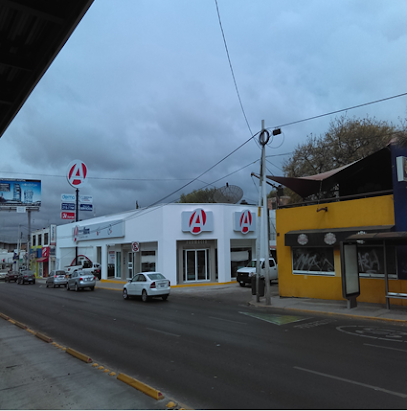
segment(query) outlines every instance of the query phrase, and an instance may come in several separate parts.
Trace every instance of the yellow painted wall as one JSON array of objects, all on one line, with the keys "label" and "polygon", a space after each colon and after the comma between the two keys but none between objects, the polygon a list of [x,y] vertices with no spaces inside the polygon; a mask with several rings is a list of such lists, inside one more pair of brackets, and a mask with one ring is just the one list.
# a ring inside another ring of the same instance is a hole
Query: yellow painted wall
[{"label": "yellow painted wall", "polygon": [[[335,276],[330,277],[315,275],[303,275],[293,274],[292,264],[291,247],[285,245],[285,233],[295,230],[303,230],[337,228],[379,225],[394,225],[394,218],[393,195],[384,196],[307,206],[282,209],[276,211],[277,250],[279,277],[279,288],[280,296],[289,297],[304,297],[322,299],[343,300],[342,293],[340,254],[339,246],[334,249]],[[357,300],[361,302],[385,303],[385,283],[383,279],[360,279],[361,293]],[[407,293],[407,281],[399,280],[390,280],[389,285],[390,291]],[[407,300],[391,300],[391,304],[407,305]],[[328,212],[316,210],[322,207],[328,207]]]}]

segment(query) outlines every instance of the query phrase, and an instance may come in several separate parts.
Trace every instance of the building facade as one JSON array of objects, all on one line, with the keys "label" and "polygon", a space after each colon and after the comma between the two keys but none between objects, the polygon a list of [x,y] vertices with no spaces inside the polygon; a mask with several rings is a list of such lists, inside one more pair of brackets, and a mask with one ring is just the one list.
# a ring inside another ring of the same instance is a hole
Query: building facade
[{"label": "building facade", "polygon": [[103,217],[98,217],[57,227],[57,241],[56,258],[58,268],[63,269],[74,262],[77,255],[88,257],[91,261],[100,263],[102,267],[101,280],[111,279],[126,280],[141,271],[160,271],[170,280],[172,285],[180,284],[214,282],[230,282],[235,276],[236,270],[244,265],[256,255],[256,223],[257,207],[248,205],[212,204],[169,204]]}]

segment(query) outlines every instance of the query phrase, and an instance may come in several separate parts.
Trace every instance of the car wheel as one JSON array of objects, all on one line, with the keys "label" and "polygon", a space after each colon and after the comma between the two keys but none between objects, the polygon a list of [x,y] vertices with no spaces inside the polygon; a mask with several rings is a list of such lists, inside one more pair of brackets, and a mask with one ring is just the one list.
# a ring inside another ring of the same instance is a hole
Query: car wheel
[{"label": "car wheel", "polygon": [[33,285],[35,285],[35,280],[33,280]]},{"label": "car wheel", "polygon": [[68,283],[67,282],[66,287],[67,291],[70,291],[70,288]]},{"label": "car wheel", "polygon": [[141,297],[143,302],[147,302],[149,299],[148,295],[147,294],[146,290],[144,290],[142,291],[142,295]]},{"label": "car wheel", "polygon": [[91,289],[89,290],[94,291],[95,286],[94,288],[94,286],[89,288]]},{"label": "car wheel", "polygon": [[122,295],[124,300],[128,300],[129,298],[129,296],[127,292],[127,289],[124,288],[123,290],[123,294]]},{"label": "car wheel", "polygon": [[168,295],[163,295],[162,298],[163,301],[166,301],[168,299]]},{"label": "car wheel", "polygon": [[241,287],[245,287],[245,282],[241,281],[240,280],[239,284]]},{"label": "car wheel", "polygon": [[75,290],[77,292],[81,291],[80,290],[77,283],[75,283],[74,291]]}]

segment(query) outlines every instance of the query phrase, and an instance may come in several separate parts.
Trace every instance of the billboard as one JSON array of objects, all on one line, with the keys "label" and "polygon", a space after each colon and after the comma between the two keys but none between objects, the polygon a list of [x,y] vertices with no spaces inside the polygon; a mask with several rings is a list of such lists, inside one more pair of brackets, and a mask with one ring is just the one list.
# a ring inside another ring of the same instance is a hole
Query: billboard
[{"label": "billboard", "polygon": [[17,209],[17,207],[24,207],[28,209],[38,209],[41,205],[41,180],[9,179],[0,179],[0,209]]}]

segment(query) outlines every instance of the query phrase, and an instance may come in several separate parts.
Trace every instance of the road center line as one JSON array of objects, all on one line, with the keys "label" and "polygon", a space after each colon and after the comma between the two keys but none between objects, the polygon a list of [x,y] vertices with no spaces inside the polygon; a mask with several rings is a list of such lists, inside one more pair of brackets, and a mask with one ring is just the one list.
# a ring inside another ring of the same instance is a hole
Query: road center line
[{"label": "road center line", "polygon": [[181,337],[180,335],[171,333],[156,329],[151,328],[147,328],[147,330],[148,330],[160,333],[171,336],[177,337]]},{"label": "road center line", "polygon": [[230,320],[228,320],[216,317],[209,317],[209,318],[218,320],[232,323],[245,325],[248,323],[241,322]]},{"label": "road center line", "polygon": [[407,352],[407,350],[405,350],[389,347],[385,347],[383,346],[370,344],[364,343],[364,345],[374,347],[385,349],[399,351],[403,352]]},{"label": "road center line", "polygon": [[357,385],[367,388],[372,389],[376,391],[380,391],[389,394],[403,398],[407,398],[407,394],[400,393],[384,389],[379,387],[366,384],[351,380],[319,372],[299,367],[295,366],[293,368],[303,371],[311,373],[325,377]]}]

